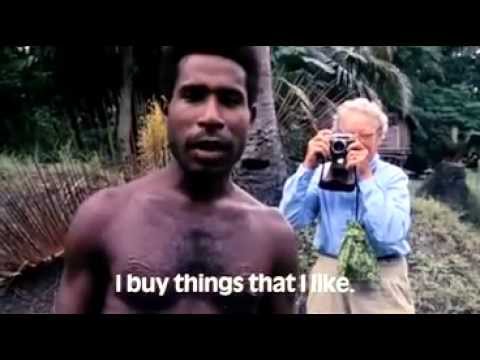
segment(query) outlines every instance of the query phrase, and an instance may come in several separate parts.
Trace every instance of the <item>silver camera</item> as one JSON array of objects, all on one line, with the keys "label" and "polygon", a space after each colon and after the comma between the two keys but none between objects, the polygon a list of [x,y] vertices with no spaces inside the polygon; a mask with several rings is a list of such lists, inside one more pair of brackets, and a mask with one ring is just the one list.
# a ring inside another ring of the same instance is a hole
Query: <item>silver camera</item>
[{"label": "silver camera", "polygon": [[330,142],[331,164],[326,175],[326,177],[321,179],[320,186],[321,188],[332,191],[341,191],[350,192],[355,189],[355,175],[354,170],[349,170],[346,168],[347,162],[348,148],[355,140],[354,136],[350,134],[332,134]]},{"label": "silver camera", "polygon": [[347,134],[333,134],[330,141],[330,150],[332,158],[332,164],[334,167],[345,168],[346,164],[346,159],[348,152],[348,148],[355,140],[353,135]]}]

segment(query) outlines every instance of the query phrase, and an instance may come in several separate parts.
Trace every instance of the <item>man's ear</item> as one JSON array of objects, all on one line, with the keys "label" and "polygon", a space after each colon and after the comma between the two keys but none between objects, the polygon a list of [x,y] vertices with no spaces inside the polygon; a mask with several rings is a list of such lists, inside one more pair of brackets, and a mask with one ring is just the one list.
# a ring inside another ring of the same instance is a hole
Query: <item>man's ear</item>
[{"label": "man's ear", "polygon": [[256,119],[257,115],[257,104],[255,103],[256,104],[252,104],[250,108],[250,112],[251,116],[250,121],[250,125],[253,125]]},{"label": "man's ear", "polygon": [[160,106],[163,113],[167,116],[168,116],[168,109],[169,111],[168,105],[168,101],[166,97],[162,95],[160,98]]}]

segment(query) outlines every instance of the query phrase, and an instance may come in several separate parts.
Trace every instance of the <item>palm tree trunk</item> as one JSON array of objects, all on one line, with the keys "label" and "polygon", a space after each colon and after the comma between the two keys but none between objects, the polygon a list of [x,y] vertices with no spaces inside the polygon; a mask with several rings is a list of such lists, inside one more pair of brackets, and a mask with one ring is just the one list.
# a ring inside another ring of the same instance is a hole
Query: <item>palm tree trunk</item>
[{"label": "palm tree trunk", "polygon": [[120,48],[122,63],[122,87],[120,91],[119,106],[119,119],[117,137],[119,151],[121,159],[124,161],[130,158],[132,154],[132,149],[130,139],[132,128],[132,105],[133,83],[133,68],[134,64],[133,51],[133,46],[124,46]]},{"label": "palm tree trunk", "polygon": [[68,117],[70,121],[70,126],[72,131],[74,135],[74,137],[78,150],[84,150],[84,143],[81,134],[82,134],[79,123],[79,118],[75,111],[69,111],[69,115]]},{"label": "palm tree trunk", "polygon": [[237,183],[248,191],[255,197],[266,204],[272,206],[277,206],[281,198],[282,188],[283,183],[287,175],[287,168],[283,153],[275,110],[272,83],[272,76],[270,46],[259,46],[257,49],[259,53],[261,61],[260,82],[260,90],[257,105],[257,117],[253,126],[242,158],[235,170],[235,179]]}]

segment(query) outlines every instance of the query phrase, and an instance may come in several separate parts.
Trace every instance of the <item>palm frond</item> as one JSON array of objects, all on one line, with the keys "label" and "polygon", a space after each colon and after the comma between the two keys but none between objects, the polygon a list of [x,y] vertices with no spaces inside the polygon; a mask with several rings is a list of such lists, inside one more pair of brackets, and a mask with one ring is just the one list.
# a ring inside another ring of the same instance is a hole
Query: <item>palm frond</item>
[{"label": "palm frond", "polygon": [[318,131],[322,128],[330,126],[333,114],[335,113],[337,106],[347,98],[352,95],[352,91],[339,91],[334,78],[330,82],[320,81],[317,77],[302,73],[294,75],[275,71],[273,80],[275,92],[275,100],[277,116],[282,142],[288,158],[299,160],[303,155],[304,148],[309,139]]},{"label": "palm frond", "polygon": [[369,46],[370,52],[372,56],[378,59],[392,63],[393,59],[394,59],[394,55],[398,47],[396,46]]},{"label": "palm frond", "polygon": [[[379,93],[384,97],[387,97],[386,101],[400,108],[404,114],[408,113],[411,108],[412,96],[412,86],[407,76],[396,66],[392,62],[395,52],[396,47],[392,46],[319,46],[311,48],[311,54],[322,59],[326,62],[325,57],[330,59],[329,65],[336,70],[336,82],[337,86],[355,90],[358,94],[369,97],[380,98]],[[432,54],[436,53],[432,49]]]},{"label": "palm frond", "polygon": [[377,82],[377,86],[385,88],[387,87],[393,90],[393,98],[398,104],[404,114],[408,113],[410,110],[413,96],[411,83],[408,77],[396,66],[386,61],[372,57],[369,62],[372,72],[379,75],[379,79]]},{"label": "palm frond", "polygon": [[325,62],[320,60],[313,57],[306,56],[305,58],[304,56],[304,61],[308,64],[312,64],[320,69],[326,73],[332,75],[336,72],[334,68],[331,64],[331,62]]}]

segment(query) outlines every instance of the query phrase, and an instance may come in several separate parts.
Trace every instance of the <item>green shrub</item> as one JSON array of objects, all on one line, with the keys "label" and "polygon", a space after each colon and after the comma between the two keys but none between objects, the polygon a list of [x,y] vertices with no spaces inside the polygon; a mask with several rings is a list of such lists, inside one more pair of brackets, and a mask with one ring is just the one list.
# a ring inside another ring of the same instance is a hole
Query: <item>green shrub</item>
[{"label": "green shrub", "polygon": [[480,261],[480,233],[470,225],[459,221],[459,215],[453,211],[447,206],[433,200],[415,199],[413,206],[413,220],[410,240],[413,249],[413,253],[409,260],[412,287],[415,293],[417,312],[422,313],[476,313],[480,312]]},{"label": "green shrub", "polygon": [[313,245],[313,240],[315,229],[313,226],[297,232],[298,245],[299,263],[298,267],[299,269],[299,274],[308,274],[310,270],[313,266],[318,257],[318,253],[315,249]]}]

